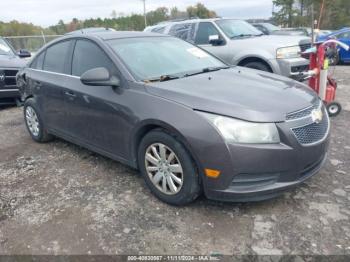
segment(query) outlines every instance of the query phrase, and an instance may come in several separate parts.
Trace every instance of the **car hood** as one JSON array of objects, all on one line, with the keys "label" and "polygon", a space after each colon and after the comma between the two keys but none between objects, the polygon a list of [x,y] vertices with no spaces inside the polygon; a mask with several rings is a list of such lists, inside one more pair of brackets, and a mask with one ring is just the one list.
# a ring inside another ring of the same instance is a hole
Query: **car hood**
[{"label": "car hood", "polygon": [[6,55],[0,55],[0,68],[21,68],[25,66],[27,62],[27,61],[18,57],[13,55],[14,56]]},{"label": "car hood", "polygon": [[273,45],[277,48],[293,46],[301,45],[306,44],[311,44],[311,38],[303,36],[287,35],[265,35],[260,37],[259,42],[259,46],[261,42],[268,42],[272,45]]},{"label": "car hood", "polygon": [[187,106],[197,110],[218,114],[255,122],[281,122],[286,120],[286,114],[311,106],[314,101],[317,97],[316,93],[305,85],[300,83],[278,75],[250,69],[238,67],[182,78],[170,81],[149,83],[145,84],[148,92],[152,94]]}]

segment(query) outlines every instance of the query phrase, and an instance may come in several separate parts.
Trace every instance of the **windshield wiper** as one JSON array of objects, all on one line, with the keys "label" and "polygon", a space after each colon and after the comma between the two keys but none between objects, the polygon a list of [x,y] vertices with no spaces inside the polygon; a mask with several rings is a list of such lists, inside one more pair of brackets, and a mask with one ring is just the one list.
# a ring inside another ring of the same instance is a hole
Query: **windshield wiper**
[{"label": "windshield wiper", "polygon": [[201,70],[196,72],[190,73],[185,74],[184,77],[192,76],[205,73],[216,71],[218,71],[222,69],[227,69],[231,67],[228,66],[223,66],[219,67],[210,67],[204,68]]},{"label": "windshield wiper", "polygon": [[162,76],[154,78],[142,80],[145,82],[160,82],[172,80],[181,78],[179,76],[171,75],[162,75]]}]

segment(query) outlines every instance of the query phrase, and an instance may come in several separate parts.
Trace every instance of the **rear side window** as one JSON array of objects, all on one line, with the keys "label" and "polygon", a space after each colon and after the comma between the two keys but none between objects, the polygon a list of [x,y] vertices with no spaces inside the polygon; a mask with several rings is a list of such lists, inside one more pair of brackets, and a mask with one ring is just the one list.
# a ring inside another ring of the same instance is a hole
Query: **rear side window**
[{"label": "rear side window", "polygon": [[176,24],[172,26],[169,32],[170,35],[174,36],[186,41],[190,38],[190,33],[193,26],[193,24],[191,23],[188,23],[184,24]]},{"label": "rear side window", "polygon": [[43,70],[43,66],[45,55],[46,52],[43,52],[39,54],[32,63],[30,67],[30,68],[35,69]]},{"label": "rear side window", "polygon": [[99,67],[103,67],[109,70],[111,74],[114,74],[114,67],[112,62],[102,50],[97,45],[90,41],[86,40],[77,40],[73,55],[72,68],[72,75],[77,76],[81,76],[85,72],[92,69]]},{"label": "rear side window", "polygon": [[219,35],[220,37],[220,34],[216,27],[211,23],[209,22],[203,22],[199,23],[197,34],[195,40],[195,44],[200,45],[210,44],[209,43],[209,36],[214,35]]},{"label": "rear side window", "polygon": [[44,64],[44,70],[52,72],[60,73],[64,73],[67,74],[69,70],[68,56],[70,52],[70,48],[72,43],[72,41],[65,41],[56,44],[50,47],[46,50],[46,54]]}]

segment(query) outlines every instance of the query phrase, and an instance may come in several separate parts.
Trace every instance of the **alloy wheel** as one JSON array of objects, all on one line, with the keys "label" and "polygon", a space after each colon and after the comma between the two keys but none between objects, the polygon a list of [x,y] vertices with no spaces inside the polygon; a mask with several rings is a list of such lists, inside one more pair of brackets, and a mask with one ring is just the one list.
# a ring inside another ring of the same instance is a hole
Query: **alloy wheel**
[{"label": "alloy wheel", "polygon": [[174,151],[165,145],[160,143],[154,143],[147,148],[145,155],[145,165],[147,173],[151,181],[156,188],[163,193],[169,195],[174,195],[178,193],[181,189],[183,184],[183,171],[182,166],[179,160]]},{"label": "alloy wheel", "polygon": [[35,111],[31,106],[27,106],[26,109],[25,116],[26,114],[26,122],[29,130],[33,136],[38,136],[40,131],[40,129],[38,117]]}]

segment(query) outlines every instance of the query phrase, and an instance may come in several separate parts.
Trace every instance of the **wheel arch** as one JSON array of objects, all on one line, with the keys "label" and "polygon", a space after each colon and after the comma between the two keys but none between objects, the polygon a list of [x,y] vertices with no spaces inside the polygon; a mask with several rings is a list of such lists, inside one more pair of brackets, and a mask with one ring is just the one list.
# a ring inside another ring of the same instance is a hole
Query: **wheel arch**
[{"label": "wheel arch", "polygon": [[267,66],[270,70],[270,72],[274,72],[273,66],[267,61],[264,59],[260,57],[256,56],[247,56],[249,57],[245,57],[240,60],[239,61],[237,64],[239,66],[243,66],[248,63],[253,62],[259,62]]},{"label": "wheel arch", "polygon": [[137,160],[138,149],[143,137],[148,133],[154,130],[163,130],[167,133],[175,137],[185,148],[189,153],[195,164],[198,171],[200,178],[203,170],[199,160],[185,137],[174,127],[162,121],[158,120],[145,120],[136,128],[133,129],[135,130],[132,134],[130,143],[132,162],[135,168],[138,168]]}]

